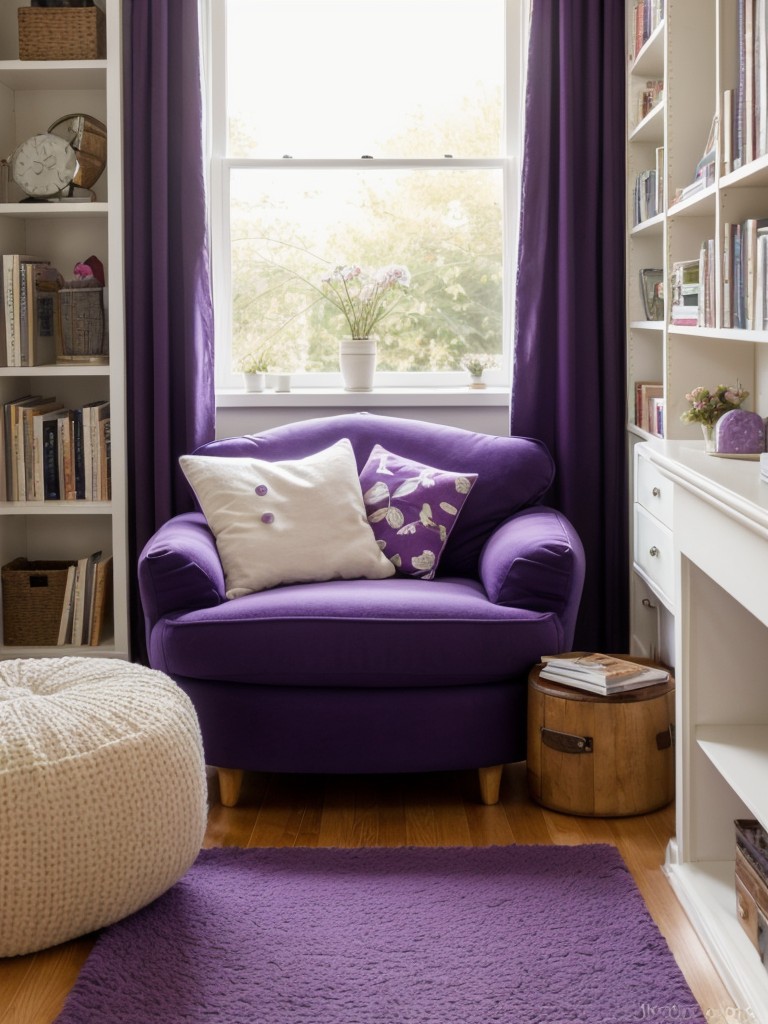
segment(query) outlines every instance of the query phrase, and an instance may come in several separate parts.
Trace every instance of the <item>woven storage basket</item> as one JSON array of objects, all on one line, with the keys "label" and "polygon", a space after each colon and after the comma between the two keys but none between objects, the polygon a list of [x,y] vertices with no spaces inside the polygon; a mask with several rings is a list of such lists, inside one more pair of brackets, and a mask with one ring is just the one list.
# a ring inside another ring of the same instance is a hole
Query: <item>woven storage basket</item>
[{"label": "woven storage basket", "polygon": [[57,644],[68,571],[71,562],[57,561],[29,561],[24,558],[18,558],[2,567],[2,594],[4,643],[9,646],[45,646]]},{"label": "woven storage basket", "polygon": [[61,361],[106,361],[107,349],[103,296],[103,288],[63,288],[59,291],[61,326],[61,348],[56,357]]},{"label": "woven storage basket", "polygon": [[106,55],[106,24],[104,12],[99,7],[79,8],[41,8],[23,7],[18,9],[19,54],[20,60],[85,60],[104,59]]}]

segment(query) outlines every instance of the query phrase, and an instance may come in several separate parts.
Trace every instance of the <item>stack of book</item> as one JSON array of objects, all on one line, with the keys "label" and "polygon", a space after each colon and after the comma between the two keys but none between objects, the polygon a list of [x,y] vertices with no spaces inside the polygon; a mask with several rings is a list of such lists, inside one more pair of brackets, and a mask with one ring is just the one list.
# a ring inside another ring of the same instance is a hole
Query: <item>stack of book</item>
[{"label": "stack of book", "polygon": [[111,589],[111,578],[112,558],[103,556],[101,551],[97,551],[82,558],[69,567],[58,635],[57,645],[98,646],[101,640],[104,621]]},{"label": "stack of book", "polygon": [[3,315],[0,319],[0,362],[9,367],[23,367],[55,362],[56,345],[60,329],[59,302],[59,273],[46,260],[19,254],[2,254]]},{"label": "stack of book", "polygon": [[605,696],[633,690],[667,681],[670,674],[664,669],[649,667],[600,653],[585,653],[575,652],[567,655],[543,656],[541,660],[545,665],[539,672],[540,678],[566,684],[585,691]]},{"label": "stack of book", "polygon": [[111,450],[110,405],[107,400],[97,400],[77,409],[66,409],[54,396],[26,395],[3,404],[0,422],[0,456],[4,462],[0,474],[0,500],[16,501],[69,500],[108,501],[111,497]]}]

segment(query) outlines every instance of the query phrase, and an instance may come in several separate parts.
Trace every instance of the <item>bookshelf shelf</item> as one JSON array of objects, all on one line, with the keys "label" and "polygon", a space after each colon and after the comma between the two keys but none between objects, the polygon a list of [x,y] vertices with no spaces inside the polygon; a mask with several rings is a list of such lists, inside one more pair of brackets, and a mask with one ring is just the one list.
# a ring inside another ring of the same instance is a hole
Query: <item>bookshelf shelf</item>
[{"label": "bookshelf shelf", "polygon": [[[0,365],[0,499],[19,493],[8,457],[6,408],[26,395],[50,396],[68,410],[78,410],[95,402],[109,402],[111,500],[0,501],[0,566],[20,557],[33,561],[78,561],[98,550],[112,560],[111,608],[108,639],[97,646],[6,647],[0,631],[0,658],[77,655],[129,658],[127,535],[127,498],[125,480],[124,294],[123,277],[121,0],[98,0],[106,15],[106,59],[79,61],[22,61],[18,59],[17,11],[21,0],[0,0],[0,155],[7,157],[25,138],[48,129],[57,119],[74,112],[88,113],[106,125],[108,141],[107,167],[94,186],[96,202],[25,202],[23,192],[11,181],[6,202],[0,204],[0,254],[29,254],[51,262],[66,280],[73,278],[75,264],[95,255],[103,262],[106,280],[104,299],[110,364],[52,363],[53,347],[40,353],[48,362],[32,366]],[[13,362],[3,333],[0,363]],[[102,479],[106,449],[102,446]]]},{"label": "bookshelf shelf", "polygon": [[[4,60],[0,63],[0,83],[13,91],[74,90],[96,90],[104,88],[108,64],[106,60],[98,61],[36,61]],[[14,39],[16,34],[14,25],[13,34]]]},{"label": "bookshelf shelf", "polygon": [[[664,64],[665,24],[663,19],[656,27],[638,52],[636,57],[630,68],[630,74],[635,76],[648,78],[659,77],[663,76]],[[630,22],[630,31],[633,24]]]},{"label": "bookshelf shelf", "polygon": [[649,236],[657,237],[658,239],[662,238],[665,226],[665,215],[662,213],[646,220],[632,227],[631,231],[631,235],[636,237]]},{"label": "bookshelf shelf", "polygon": [[50,501],[0,502],[0,516],[58,516],[62,515],[89,516],[97,515],[112,516],[112,505],[108,502],[96,502],[80,500],[71,501],[67,500],[48,500]]},{"label": "bookshelf shelf", "polygon": [[25,220],[49,219],[53,220],[86,217],[106,218],[109,211],[108,204],[103,202],[53,203],[38,203],[10,202],[0,205],[0,216]]},{"label": "bookshelf shelf", "polygon": [[662,100],[648,113],[632,132],[630,136],[630,142],[634,143],[643,142],[655,142],[660,145],[664,136],[664,101]]}]

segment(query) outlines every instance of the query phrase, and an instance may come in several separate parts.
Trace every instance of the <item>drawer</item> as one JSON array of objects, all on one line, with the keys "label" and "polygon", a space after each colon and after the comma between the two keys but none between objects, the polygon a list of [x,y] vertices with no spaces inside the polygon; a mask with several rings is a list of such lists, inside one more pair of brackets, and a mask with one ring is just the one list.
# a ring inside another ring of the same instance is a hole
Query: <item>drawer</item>
[{"label": "drawer", "polygon": [[635,524],[634,561],[648,579],[653,584],[674,604],[675,586],[674,559],[672,533],[660,522],[646,511],[640,504],[635,503]]},{"label": "drawer", "polygon": [[636,460],[635,487],[635,500],[652,515],[667,527],[672,529],[673,493],[673,485],[671,481],[662,475],[656,466],[648,459],[638,454]]}]

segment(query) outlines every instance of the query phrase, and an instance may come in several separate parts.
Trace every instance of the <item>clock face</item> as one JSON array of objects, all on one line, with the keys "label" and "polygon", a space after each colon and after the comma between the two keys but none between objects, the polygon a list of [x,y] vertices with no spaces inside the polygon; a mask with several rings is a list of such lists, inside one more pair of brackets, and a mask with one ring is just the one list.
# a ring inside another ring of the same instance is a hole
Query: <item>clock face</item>
[{"label": "clock face", "polygon": [[54,134],[47,133],[33,136],[20,145],[11,158],[10,163],[12,176],[17,185],[30,196],[38,198],[52,198],[71,185],[76,173],[78,165],[76,153],[67,141]]}]

